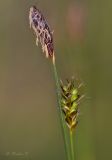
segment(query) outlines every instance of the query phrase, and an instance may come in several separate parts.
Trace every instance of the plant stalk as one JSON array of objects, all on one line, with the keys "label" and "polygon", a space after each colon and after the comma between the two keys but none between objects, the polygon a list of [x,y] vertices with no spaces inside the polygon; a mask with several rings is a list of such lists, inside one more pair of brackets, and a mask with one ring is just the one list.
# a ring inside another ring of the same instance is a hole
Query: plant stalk
[{"label": "plant stalk", "polygon": [[70,144],[71,150],[70,148],[71,152],[71,160],[74,160],[74,152],[73,139],[73,133],[71,129],[70,130]]},{"label": "plant stalk", "polygon": [[55,61],[53,61],[53,68],[54,74],[56,85],[57,96],[58,108],[59,115],[61,127],[63,136],[65,149],[66,155],[68,160],[72,160],[70,158],[69,149],[69,145],[67,141],[67,134],[66,129],[65,122],[61,108],[61,96],[60,85],[58,75]]}]

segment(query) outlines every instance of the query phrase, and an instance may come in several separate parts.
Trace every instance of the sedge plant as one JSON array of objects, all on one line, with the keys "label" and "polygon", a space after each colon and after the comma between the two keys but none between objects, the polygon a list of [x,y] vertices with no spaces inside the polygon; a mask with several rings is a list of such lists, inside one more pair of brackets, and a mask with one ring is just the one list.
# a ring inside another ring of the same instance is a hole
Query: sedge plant
[{"label": "sedge plant", "polygon": [[64,143],[66,155],[67,160],[75,160],[74,157],[74,149],[73,140],[74,132],[78,122],[79,109],[79,105],[80,99],[83,97],[79,94],[79,90],[80,86],[76,87],[75,88],[74,78],[66,80],[66,81],[65,85],[60,79],[57,72],[56,61],[53,42],[53,32],[51,32],[51,30],[48,24],[41,11],[34,6],[32,6],[31,8],[30,6],[29,16],[29,20],[30,26],[33,30],[36,36],[36,44],[38,47],[38,43],[39,41],[42,47],[42,50],[47,58],[50,59],[53,67],[55,83],[56,83],[57,103],[57,107],[60,120],[60,124],[62,129],[62,132]]}]

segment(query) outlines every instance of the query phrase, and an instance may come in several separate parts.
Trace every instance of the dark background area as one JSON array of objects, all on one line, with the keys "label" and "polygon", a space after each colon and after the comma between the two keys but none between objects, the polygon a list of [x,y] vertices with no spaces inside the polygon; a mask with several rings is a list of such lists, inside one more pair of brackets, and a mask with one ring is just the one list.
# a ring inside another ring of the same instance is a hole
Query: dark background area
[{"label": "dark background area", "polygon": [[81,1],[67,0],[40,0],[42,1],[34,0],[1,0],[0,3],[0,160],[17,160],[21,159],[28,160],[60,160],[65,159],[64,149],[56,103],[55,85],[51,63],[42,52],[41,47],[37,47],[35,44],[35,37],[29,26],[28,16],[30,6],[35,4],[43,13],[47,19],[54,33],[55,54],[56,56],[58,70],[61,79],[69,78],[74,76],[85,84],[84,93],[86,96],[84,101],[81,105],[80,112],[81,112],[79,124],[74,138],[75,152],[76,160],[112,160],[112,129],[111,125],[112,119],[112,109],[111,105],[112,101],[111,97],[112,93],[111,89],[112,75],[111,71],[112,65],[112,1],[110,0],[96,0],[92,1],[86,0]]}]

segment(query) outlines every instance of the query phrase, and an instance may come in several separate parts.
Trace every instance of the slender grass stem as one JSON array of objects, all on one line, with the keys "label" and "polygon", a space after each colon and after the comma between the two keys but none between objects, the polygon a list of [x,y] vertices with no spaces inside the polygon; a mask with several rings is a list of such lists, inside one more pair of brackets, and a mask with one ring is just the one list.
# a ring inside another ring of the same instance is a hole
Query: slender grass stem
[{"label": "slender grass stem", "polygon": [[74,160],[74,152],[73,139],[73,133],[71,129],[70,132],[70,144],[71,150],[70,148],[71,152],[71,157],[72,159],[70,160]]},{"label": "slender grass stem", "polygon": [[67,140],[67,134],[66,130],[65,121],[62,113],[61,106],[61,98],[60,85],[58,75],[55,61],[54,60],[53,66],[54,74],[56,85],[57,95],[58,109],[60,121],[62,131],[64,142],[65,150],[67,157],[68,160],[72,160],[70,158],[69,150],[69,146]]}]

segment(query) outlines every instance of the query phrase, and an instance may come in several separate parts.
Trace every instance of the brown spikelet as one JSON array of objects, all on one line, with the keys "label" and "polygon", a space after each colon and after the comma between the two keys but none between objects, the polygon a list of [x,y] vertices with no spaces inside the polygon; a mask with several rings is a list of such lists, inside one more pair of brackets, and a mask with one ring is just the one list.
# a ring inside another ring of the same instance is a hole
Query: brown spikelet
[{"label": "brown spikelet", "polygon": [[39,10],[34,6],[33,5],[30,9],[29,15],[29,19],[30,27],[33,29],[36,36],[36,44],[37,46],[39,41],[40,42],[42,47],[43,52],[45,53],[47,58],[52,58],[54,62],[54,52],[53,39],[53,35],[47,22],[40,10]]}]

